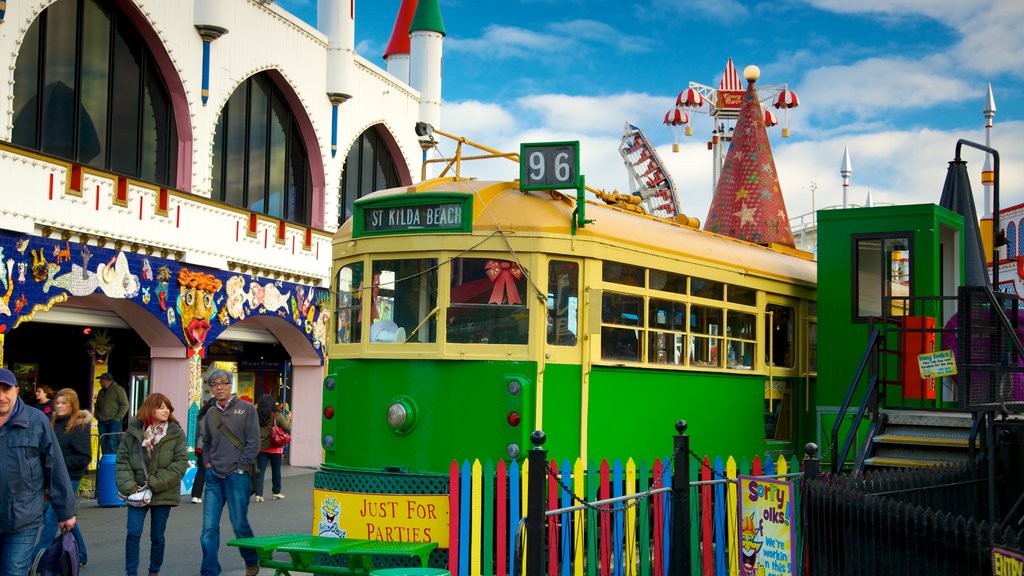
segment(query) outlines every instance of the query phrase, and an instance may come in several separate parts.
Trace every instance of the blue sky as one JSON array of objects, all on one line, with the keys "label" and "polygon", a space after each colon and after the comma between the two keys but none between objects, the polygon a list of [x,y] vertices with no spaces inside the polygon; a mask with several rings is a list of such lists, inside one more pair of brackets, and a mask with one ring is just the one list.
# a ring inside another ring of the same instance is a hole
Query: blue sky
[{"label": "blue sky", "polygon": [[[771,2],[666,0],[639,2],[600,0],[440,0],[445,26],[442,129],[495,148],[514,151],[522,141],[581,140],[582,170],[590,186],[628,191],[627,173],[616,150],[625,120],[641,127],[673,173],[683,211],[704,220],[711,198],[711,157],[705,146],[712,128],[709,118],[692,114],[694,137],[684,138],[681,153],[671,153],[672,134],[661,120],[690,80],[715,87],[730,56],[739,71],[751,63],[761,67],[761,84],[787,83],[800,97],[802,106],[789,113],[790,139],[781,138],[779,127],[768,130],[790,217],[811,211],[811,186],[816,185],[815,208],[841,203],[840,163],[844,146],[849,147],[853,169],[849,202],[862,204],[870,190],[874,202],[936,202],[958,137],[984,143],[983,110],[988,82],[992,84],[997,108],[992,144],[1001,153],[1001,206],[1024,203],[1024,88],[1024,3],[1020,0],[776,0]],[[382,57],[400,0],[361,0],[356,3],[356,51],[384,68]],[[315,26],[316,0],[278,0],[278,5]],[[976,200],[981,212],[981,152],[966,152]],[[483,177],[516,177],[512,164],[489,167]]]}]

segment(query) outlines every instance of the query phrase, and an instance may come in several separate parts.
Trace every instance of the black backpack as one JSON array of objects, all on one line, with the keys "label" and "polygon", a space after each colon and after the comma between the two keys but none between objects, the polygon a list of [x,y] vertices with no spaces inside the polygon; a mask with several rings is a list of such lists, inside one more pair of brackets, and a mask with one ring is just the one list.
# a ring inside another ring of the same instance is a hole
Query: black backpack
[{"label": "black backpack", "polygon": [[47,548],[39,552],[31,567],[30,576],[78,576],[80,567],[80,561],[77,543],[75,538],[71,532],[67,531],[58,535]]}]

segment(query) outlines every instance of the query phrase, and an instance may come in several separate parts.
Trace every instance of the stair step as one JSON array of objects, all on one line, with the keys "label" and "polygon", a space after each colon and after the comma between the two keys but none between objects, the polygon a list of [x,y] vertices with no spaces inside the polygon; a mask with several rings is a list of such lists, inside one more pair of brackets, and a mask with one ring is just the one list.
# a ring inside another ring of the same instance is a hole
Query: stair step
[{"label": "stair step", "polygon": [[943,462],[924,460],[919,460],[911,458],[906,458],[884,457],[877,456],[864,459],[865,466],[882,467],[905,468],[922,468],[934,466]]},{"label": "stair step", "polygon": [[886,416],[888,425],[927,426],[945,428],[971,428],[972,420],[970,413],[958,412],[945,412],[902,410],[887,410],[882,412]]},{"label": "stair step", "polygon": [[874,443],[891,444],[900,444],[922,446],[961,448],[965,449],[969,447],[969,440],[965,438],[931,437],[890,433],[874,436]]}]

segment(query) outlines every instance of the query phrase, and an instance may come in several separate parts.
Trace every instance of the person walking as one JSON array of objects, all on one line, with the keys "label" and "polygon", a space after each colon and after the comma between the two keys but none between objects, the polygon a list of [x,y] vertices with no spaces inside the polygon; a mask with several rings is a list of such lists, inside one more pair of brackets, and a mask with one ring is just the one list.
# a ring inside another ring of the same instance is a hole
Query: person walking
[{"label": "person walking", "polygon": [[288,418],[281,414],[275,401],[271,395],[265,394],[258,399],[257,406],[260,428],[260,451],[258,457],[258,472],[259,476],[256,486],[255,502],[264,502],[263,492],[265,472],[269,461],[272,472],[272,499],[277,500],[285,497],[282,492],[281,471],[283,446],[275,446],[271,443],[270,432],[271,427],[275,425],[287,431],[291,430],[290,413]]},{"label": "person walking", "polygon": [[19,398],[20,391],[15,375],[9,370],[0,368],[0,576],[25,576],[29,570],[38,531],[43,518],[44,496],[47,492],[61,529],[72,530],[75,525],[75,498],[57,439],[51,424],[41,412],[25,405]]},{"label": "person walking", "polygon": [[34,394],[35,401],[32,406],[42,411],[48,418],[52,416],[54,401],[54,391],[50,386],[44,385],[40,385],[36,387]]},{"label": "person walking", "polygon": [[205,429],[204,418],[207,412],[215,401],[215,398],[211,397],[204,404],[197,414],[196,423],[195,447],[196,461],[196,471],[191,492],[191,503],[198,504],[203,502],[202,497],[205,485],[205,473],[206,469],[204,465],[203,452],[203,434]]},{"label": "person walking", "polygon": [[147,512],[150,516],[150,542],[149,576],[157,576],[163,563],[165,546],[165,531],[171,507],[179,505],[181,480],[188,466],[186,435],[173,415],[174,409],[168,397],[160,393],[151,393],[143,402],[136,416],[130,423],[118,447],[116,469],[116,481],[119,494],[127,495],[148,488],[153,492],[149,506],[141,507],[127,506],[127,535],[125,545],[125,573],[129,576],[136,576],[139,563],[141,537]]},{"label": "person walking", "polygon": [[116,454],[120,440],[118,433],[122,432],[122,421],[128,410],[127,394],[124,389],[114,381],[112,374],[108,372],[100,376],[101,389],[97,394],[93,405],[94,415],[98,423],[98,430],[100,441],[100,449],[103,454]]},{"label": "person walking", "polygon": [[[62,453],[73,491],[76,496],[82,478],[88,469],[91,459],[91,425],[92,415],[87,411],[80,409],[79,399],[76,391],[70,388],[63,388],[53,398],[53,413],[51,420],[54,432]],[[53,506],[47,506],[44,515],[44,522],[33,557],[49,546],[58,533],[58,521]],[[72,531],[78,547],[80,565],[85,566],[88,561],[87,547],[77,521]]]},{"label": "person walking", "polygon": [[[260,440],[258,419],[256,407],[232,394],[232,374],[222,369],[213,369],[207,377],[215,402],[204,417],[203,452],[206,471],[206,485],[203,513],[203,527],[200,541],[203,554],[201,569],[201,576],[219,576],[221,569],[218,557],[220,542],[220,521],[224,506],[228,506],[231,523],[237,539],[254,536],[248,518],[248,509]],[[240,553],[245,564],[245,576],[254,576],[260,571],[256,551],[241,547]]]}]

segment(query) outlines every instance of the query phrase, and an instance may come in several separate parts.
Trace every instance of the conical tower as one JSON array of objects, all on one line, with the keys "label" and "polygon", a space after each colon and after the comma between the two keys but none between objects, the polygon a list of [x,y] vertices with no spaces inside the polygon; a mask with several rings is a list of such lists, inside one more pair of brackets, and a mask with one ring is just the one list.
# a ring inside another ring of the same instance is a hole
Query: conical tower
[{"label": "conical tower", "polygon": [[392,33],[388,44],[383,55],[387,65],[387,71],[394,76],[405,83],[409,82],[410,43],[409,30],[417,5],[417,0],[402,0]]},{"label": "conical tower", "polygon": [[785,205],[764,122],[764,116],[755,86],[759,71],[756,66],[748,66],[744,73],[748,83],[730,147],[727,154],[704,228],[708,231],[759,244],[774,243],[794,247],[794,242]]}]

